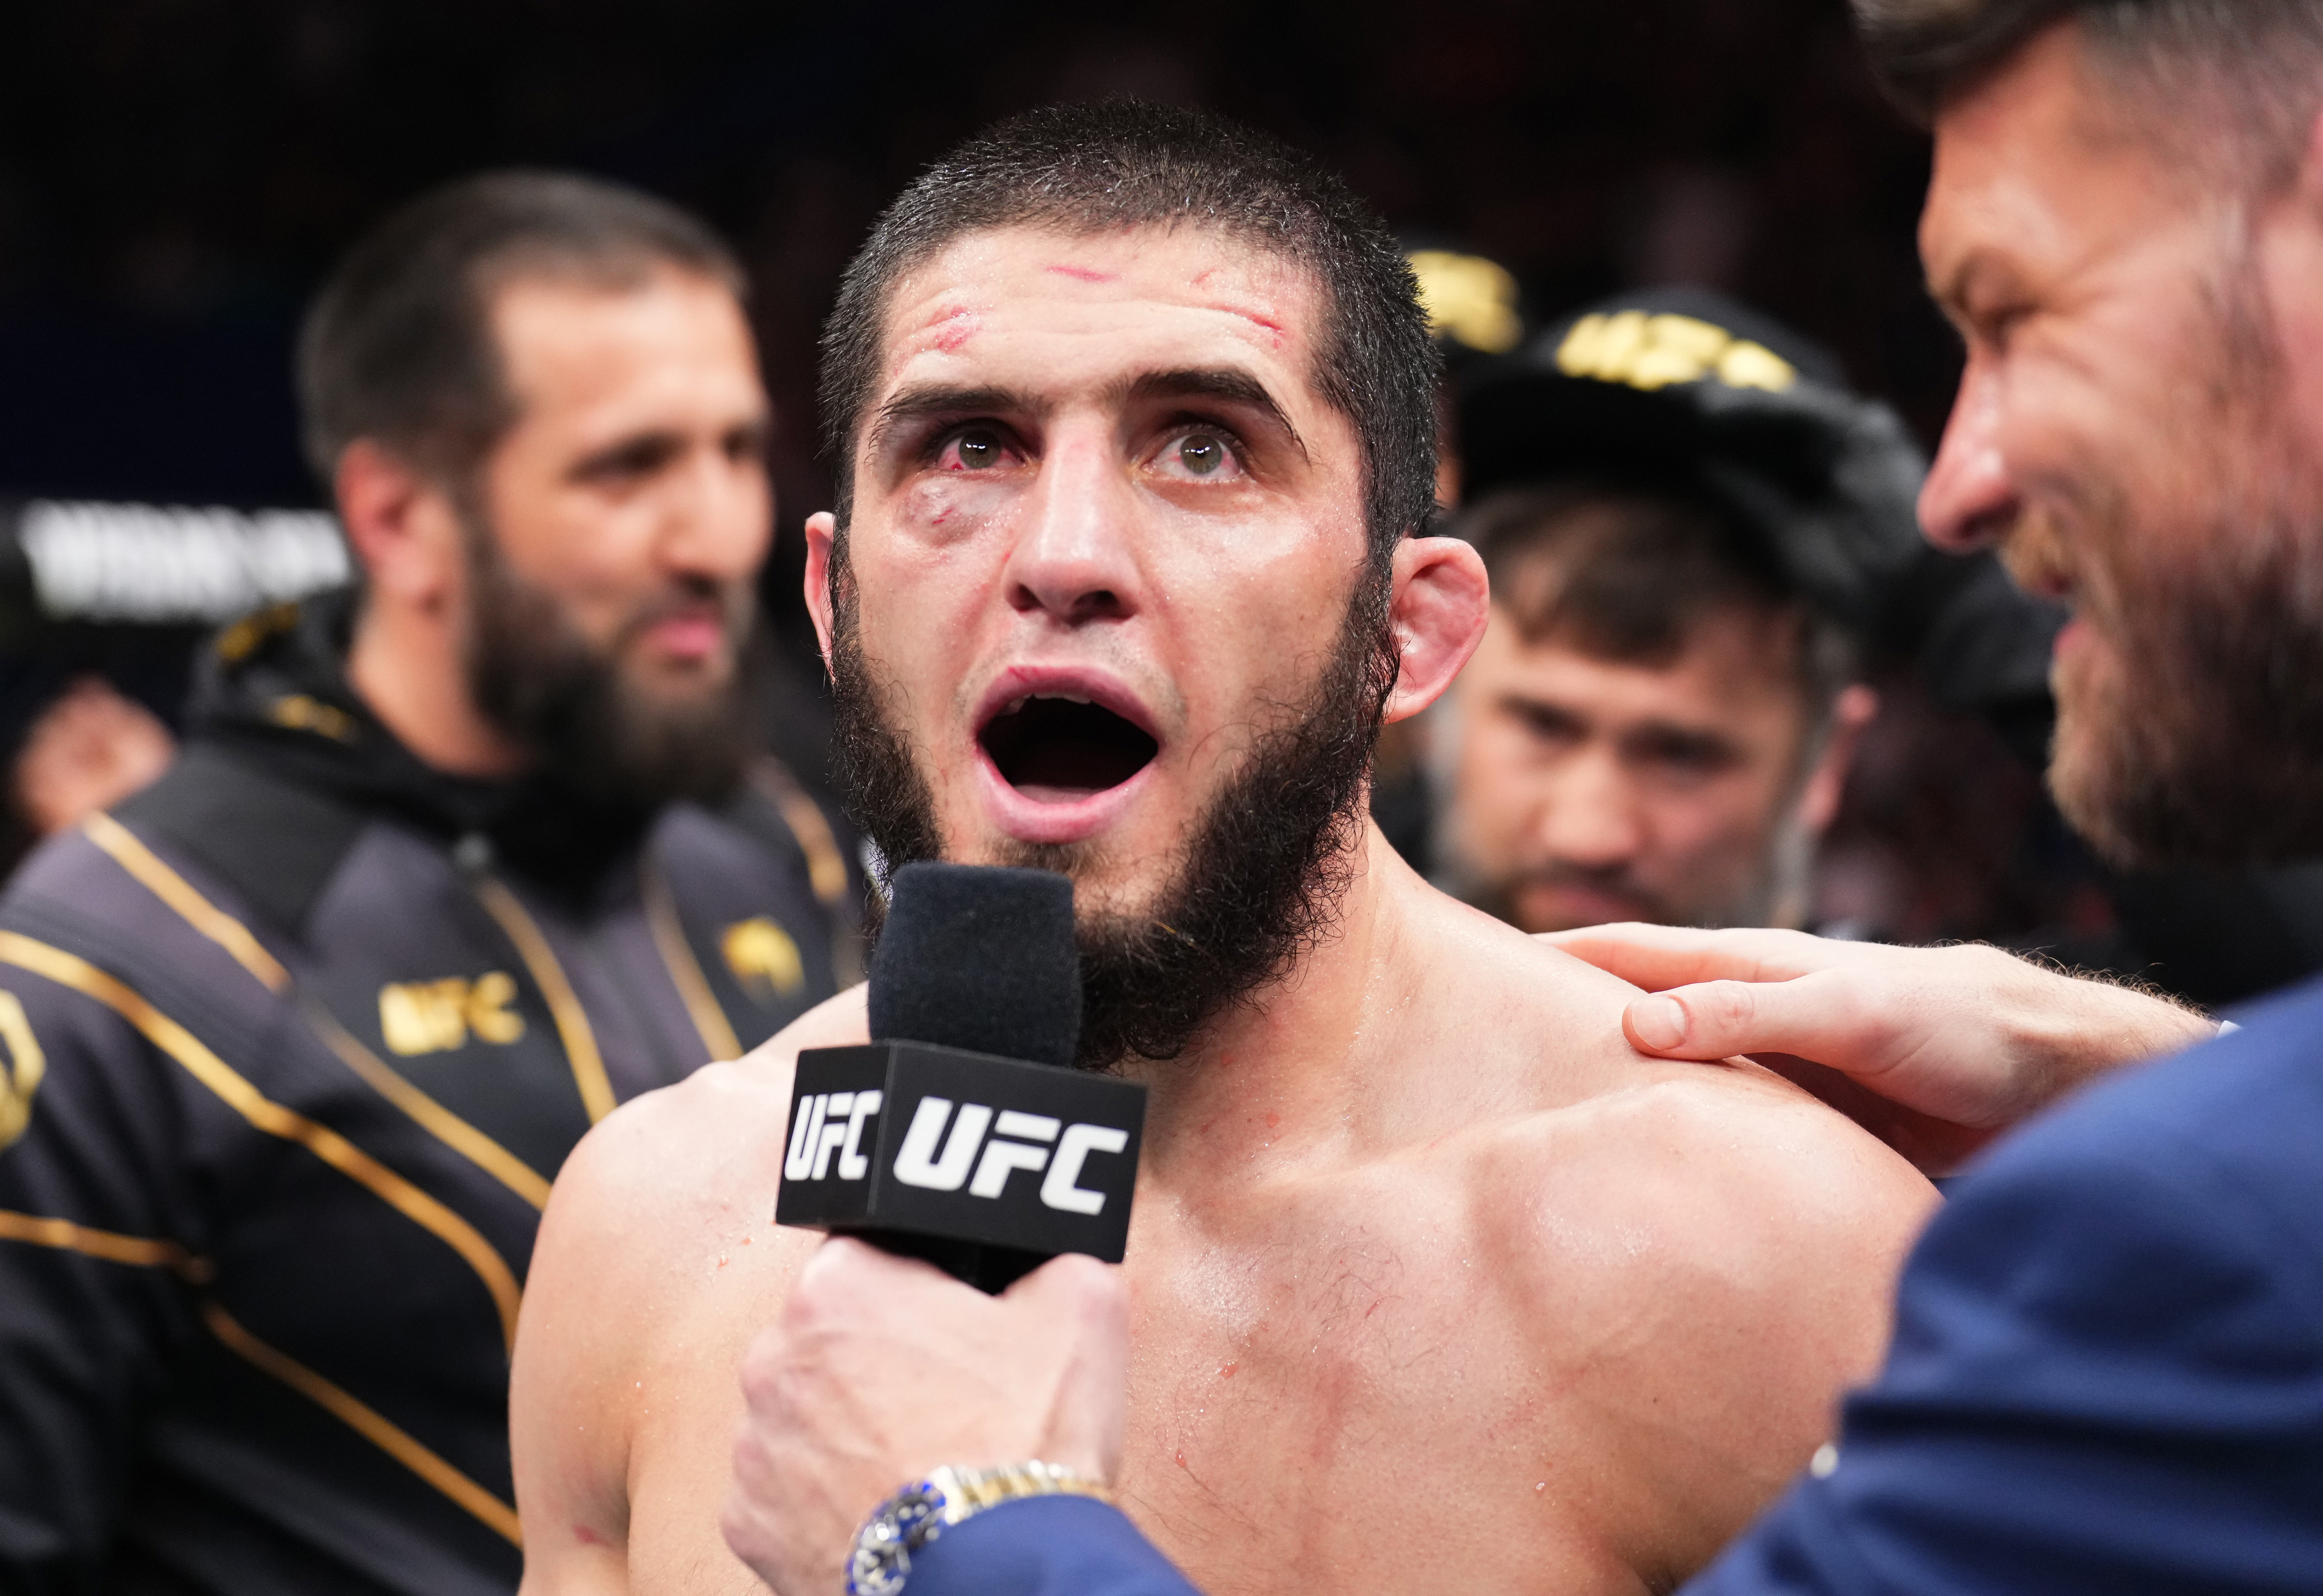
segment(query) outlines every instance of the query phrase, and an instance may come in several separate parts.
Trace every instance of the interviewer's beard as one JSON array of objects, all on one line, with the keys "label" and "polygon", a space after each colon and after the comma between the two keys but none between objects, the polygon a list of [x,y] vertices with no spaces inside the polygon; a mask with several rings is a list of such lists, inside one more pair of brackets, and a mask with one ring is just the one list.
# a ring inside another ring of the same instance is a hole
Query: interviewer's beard
[{"label": "interviewer's beard", "polygon": [[622,657],[636,637],[675,610],[714,601],[723,612],[729,637],[738,641],[747,634],[754,602],[746,586],[679,582],[636,607],[609,647],[599,647],[578,631],[554,594],[517,574],[501,560],[488,531],[472,526],[466,537],[471,624],[463,655],[471,695],[487,720],[571,791],[613,808],[647,813],[677,800],[717,803],[737,787],[751,748],[749,702],[738,668],[687,696],[656,693],[639,688],[623,670]]},{"label": "interviewer's beard", "polygon": [[[1108,1069],[1134,1056],[1158,1060],[1180,1055],[1210,1019],[1233,1004],[1248,1002],[1336,930],[1364,821],[1369,763],[1400,659],[1387,619],[1388,575],[1373,570],[1353,598],[1331,655],[1302,702],[1281,706],[1221,783],[1147,903],[1136,910],[1080,914],[1078,930],[1085,1005],[1077,1063],[1086,1069]],[[849,814],[879,848],[891,868],[942,855],[931,786],[906,741],[887,717],[882,692],[867,668],[848,578],[838,577],[832,645],[835,720],[833,768]],[[1087,845],[1011,845],[1000,862],[1079,875],[1092,858]]]},{"label": "interviewer's beard", "polygon": [[[2194,865],[2233,867],[2310,857],[2323,849],[2323,473],[2303,458],[2285,417],[2279,344],[2262,310],[2245,298],[2222,310],[2214,371],[2182,388],[2200,408],[2176,428],[2169,468],[2186,487],[2179,494],[2140,492],[2116,480],[2099,485],[2088,514],[2109,544],[2086,575],[2083,614],[2097,634],[2078,659],[2061,659],[2055,674],[2060,718],[2050,781],[2063,813],[2111,862],[2127,868]],[[2199,507],[2174,518],[2147,506],[2174,502]]]}]

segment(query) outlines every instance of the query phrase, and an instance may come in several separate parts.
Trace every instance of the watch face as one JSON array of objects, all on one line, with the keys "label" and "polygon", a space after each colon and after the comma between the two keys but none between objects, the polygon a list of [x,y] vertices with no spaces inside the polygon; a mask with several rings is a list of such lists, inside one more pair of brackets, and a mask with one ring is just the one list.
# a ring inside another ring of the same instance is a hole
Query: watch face
[{"label": "watch face", "polygon": [[868,1546],[859,1538],[850,1555],[847,1588],[849,1596],[895,1596],[903,1590],[909,1565],[909,1555],[899,1540]]},{"label": "watch face", "polygon": [[947,1501],[943,1492],[931,1481],[923,1481],[903,1491],[881,1506],[858,1535],[849,1559],[847,1587],[850,1596],[898,1596],[910,1568],[910,1552],[923,1542]]}]

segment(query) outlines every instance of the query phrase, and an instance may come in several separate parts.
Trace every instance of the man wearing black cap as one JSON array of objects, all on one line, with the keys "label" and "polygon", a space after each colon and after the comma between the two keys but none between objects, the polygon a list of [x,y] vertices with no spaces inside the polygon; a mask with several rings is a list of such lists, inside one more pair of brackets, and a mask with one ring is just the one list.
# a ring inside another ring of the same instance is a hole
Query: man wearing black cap
[{"label": "man wearing black cap", "polygon": [[1860,634],[1878,619],[1886,585],[1919,547],[1911,518],[1920,459],[1890,411],[1849,395],[1830,357],[1780,325],[1703,290],[1670,289],[1621,297],[1567,321],[1526,351],[1469,373],[1461,408],[1470,504],[1455,528],[1477,546],[1492,577],[1492,626],[1432,729],[1443,797],[1437,870],[1457,894],[1529,931],[1549,931],[1617,920],[1709,925],[1804,923],[1815,843],[1836,812],[1849,764],[1877,700],[1855,677]]}]

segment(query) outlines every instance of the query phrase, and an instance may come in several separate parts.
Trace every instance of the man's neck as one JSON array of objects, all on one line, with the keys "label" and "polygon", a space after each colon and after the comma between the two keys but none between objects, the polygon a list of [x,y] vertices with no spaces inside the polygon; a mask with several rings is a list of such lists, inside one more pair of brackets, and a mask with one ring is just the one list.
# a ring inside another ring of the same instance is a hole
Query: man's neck
[{"label": "man's neck", "polygon": [[484,717],[468,689],[456,637],[444,618],[366,601],[357,620],[346,668],[350,686],[379,720],[420,762],[448,775],[487,779],[519,775],[526,762],[520,751]]},{"label": "man's neck", "polygon": [[1419,972],[1391,970],[1421,895],[1430,892],[1367,820],[1334,931],[1260,993],[1254,1004],[1230,1007],[1176,1059],[1139,1065],[1134,1073],[1151,1087],[1142,1162],[1148,1179],[1207,1190],[1323,1152],[1326,1144],[1348,1133],[1351,1112],[1371,1095],[1371,1075],[1395,1048],[1397,994],[1407,991]]}]

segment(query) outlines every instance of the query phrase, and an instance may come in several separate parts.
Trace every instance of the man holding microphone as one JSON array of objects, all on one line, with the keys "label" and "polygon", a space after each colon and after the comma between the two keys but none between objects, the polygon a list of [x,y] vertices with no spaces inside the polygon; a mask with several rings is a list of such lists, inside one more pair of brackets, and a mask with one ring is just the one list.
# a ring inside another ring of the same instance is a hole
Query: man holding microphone
[{"label": "man holding microphone", "polygon": [[[2074,607],[2053,666],[2061,715],[2052,780],[2070,819],[2120,863],[2247,862],[2312,856],[2323,835],[2323,6],[2291,0],[1854,0],[1867,43],[1898,98],[1933,124],[1937,156],[1922,240],[1933,289],[1969,344],[1963,387],[1921,508],[1930,537],[1955,551],[1997,545],[2020,583]],[[2248,1013],[2240,1033],[2107,1081],[1993,1151],[1930,1228],[1904,1278],[1890,1362],[1794,1491],[1688,1590],[1694,1592],[2293,1591],[2323,1584],[2323,988],[2304,987]],[[1126,1307],[1110,1270],[1063,1258],[994,1299],[856,1243],[833,1242],[810,1265],[744,1368],[749,1405],[725,1521],[730,1546],[785,1596],[843,1589],[850,1538],[885,1497],[933,1472],[1040,1460],[1104,1479],[1119,1451]],[[1561,946],[1646,987],[1625,1026],[1640,1050],[1679,1059],[1788,1051],[1844,1071],[1970,1148],[2152,1050],[2153,1000],[1975,949],[1897,949],[1827,943],[1795,933],[1622,927],[1566,934]],[[1062,1494],[962,1514],[916,1547],[895,1590],[1143,1596],[1190,1589],[1112,1506]],[[1446,1584],[1459,1579],[1462,1548],[1445,1546]]]}]

